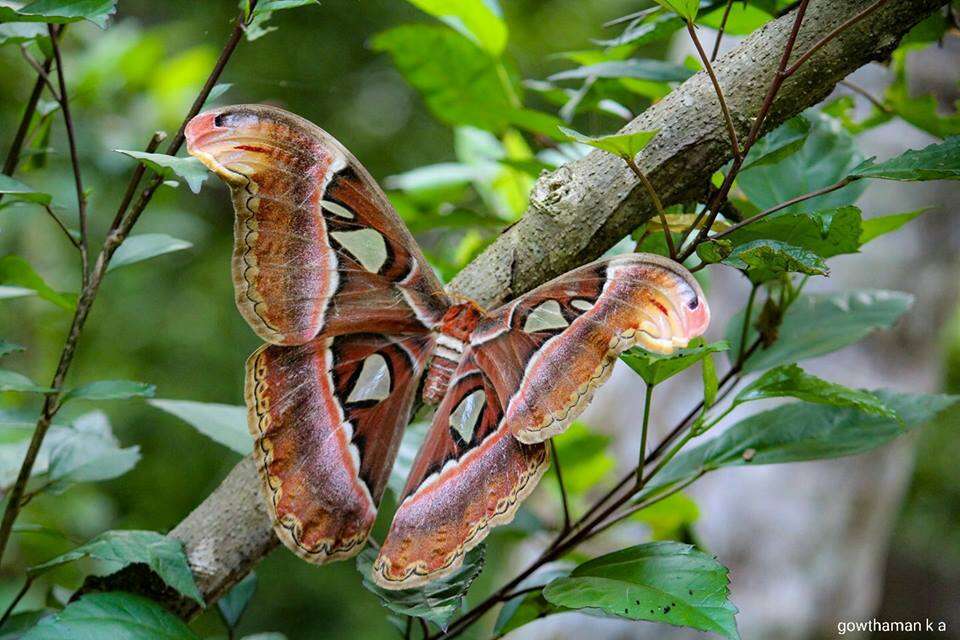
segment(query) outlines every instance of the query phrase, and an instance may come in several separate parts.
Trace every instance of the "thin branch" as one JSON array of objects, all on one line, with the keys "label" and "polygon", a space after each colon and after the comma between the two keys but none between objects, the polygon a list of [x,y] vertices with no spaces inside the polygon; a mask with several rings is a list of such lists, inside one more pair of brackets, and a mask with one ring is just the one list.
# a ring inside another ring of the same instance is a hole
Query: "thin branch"
[{"label": "thin branch", "polygon": [[752,283],[750,292],[747,303],[741,328],[740,341],[738,346],[737,361],[741,361],[746,347],[746,343],[752,321],[753,308],[759,287],[758,283]]},{"label": "thin branch", "polygon": [[643,473],[650,414],[652,402],[652,396],[654,388],[654,384],[646,384],[645,391],[644,408],[641,435],[641,442],[639,447],[638,462],[636,470],[636,487],[642,486],[644,482]]},{"label": "thin branch", "polygon": [[646,175],[637,164],[634,158],[630,157],[624,157],[624,159],[631,170],[638,178],[644,186],[654,204],[664,230],[665,238],[670,257],[675,259],[676,255],[676,249],[673,242],[672,236],[662,203],[654,187]]},{"label": "thin branch", "polygon": [[838,84],[847,88],[853,92],[862,96],[881,111],[886,114],[892,114],[895,112],[889,107],[883,103],[883,101],[872,94],[867,90],[861,86],[849,80],[841,80]]},{"label": "thin branch", "polygon": [[710,58],[711,62],[715,61],[718,55],[721,43],[730,13],[735,0],[727,0],[726,6],[723,14]]},{"label": "thin branch", "polygon": [[52,24],[47,24],[48,31],[55,60],[60,96],[58,101],[62,110],[67,136],[78,206],[78,212],[80,239],[81,269],[82,285],[85,289],[89,281],[89,264],[87,218],[87,197],[84,189],[73,121],[71,113],[60,48],[55,36],[56,32]]},{"label": "thin branch", "polygon": [[48,214],[56,223],[64,233],[71,243],[79,250],[82,248],[79,242],[53,210],[49,204],[45,204],[44,208]]},{"label": "thin branch", "polygon": [[553,437],[550,441],[551,454],[554,460],[555,469],[561,498],[563,514],[563,527],[561,531],[561,535],[565,535],[570,529],[571,523],[569,506],[567,493],[563,479],[561,463],[558,454],[556,446]]},{"label": "thin branch", "polygon": [[[110,233],[119,227],[128,208],[132,200],[146,169],[145,165],[138,162],[131,176],[126,190],[110,227]],[[166,137],[166,133],[157,130],[152,136],[145,149],[145,153],[154,153],[160,144]]]},{"label": "thin branch", "polygon": [[871,14],[888,1],[886,0],[877,0],[873,4],[846,20],[816,42],[791,65],[785,72],[786,77],[793,75],[811,56],[841,33],[850,27]]},{"label": "thin branch", "polygon": [[[163,181],[162,177],[156,176],[145,188],[128,217],[120,223],[119,227],[108,234],[86,284],[82,289],[72,321],[50,387],[56,390],[45,395],[39,417],[15,483],[12,488],[0,525],[0,561],[4,554],[21,507],[21,501],[41,447],[53,419],[60,407],[61,391],[75,354],[79,338],[115,250],[124,240],[152,198],[153,194]],[[194,117],[205,102],[242,37],[244,28],[243,14],[241,14],[211,73],[181,125],[177,135],[168,148],[168,153],[175,154],[184,140],[183,132],[190,119]],[[254,8],[258,0],[251,0],[250,7]],[[59,61],[56,68],[62,73]],[[68,122],[73,123],[64,113]],[[55,48],[56,57],[60,56]]]},{"label": "thin branch", "polygon": [[713,85],[720,105],[724,120],[730,140],[734,159],[740,159],[742,162],[742,154],[746,152],[741,150],[734,124],[721,87],[717,78],[710,60],[707,56],[697,35],[694,25],[691,21],[687,21],[686,25],[687,29]]},{"label": "thin branch", "polygon": [[0,617],[0,627],[3,627],[10,617],[13,611],[32,586],[34,580],[34,576],[28,574],[23,585]]},{"label": "thin branch", "polygon": [[24,45],[20,45],[20,51],[22,56],[31,67],[36,71],[39,78],[57,102],[61,103],[61,95],[53,83],[49,76],[49,71],[42,65],[29,53],[28,48]]},{"label": "thin branch", "polygon": [[628,518],[634,514],[650,507],[684,490],[704,475],[705,471],[701,471],[687,480],[674,486],[669,490],[650,499],[629,508],[620,513],[613,516],[610,519],[594,528],[591,537],[596,536]]}]

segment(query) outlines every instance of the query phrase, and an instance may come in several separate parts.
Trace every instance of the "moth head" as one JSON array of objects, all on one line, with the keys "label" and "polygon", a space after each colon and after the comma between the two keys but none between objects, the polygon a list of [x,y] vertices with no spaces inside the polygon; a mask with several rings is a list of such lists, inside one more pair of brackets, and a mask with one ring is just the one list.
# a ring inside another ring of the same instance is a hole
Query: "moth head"
[{"label": "moth head", "polygon": [[689,271],[677,263],[658,256],[644,256],[648,259],[644,275],[648,278],[649,284],[644,293],[644,312],[636,338],[637,343],[644,348],[655,353],[670,354],[681,348],[686,347],[690,340],[704,334],[710,322],[710,311],[700,285]]},{"label": "moth head", "polygon": [[289,164],[313,150],[316,133],[310,130],[317,128],[298,117],[275,108],[261,105],[236,105],[209,110],[194,117],[187,125],[185,134],[188,152],[231,186],[245,186],[251,176],[266,171],[279,164]]}]

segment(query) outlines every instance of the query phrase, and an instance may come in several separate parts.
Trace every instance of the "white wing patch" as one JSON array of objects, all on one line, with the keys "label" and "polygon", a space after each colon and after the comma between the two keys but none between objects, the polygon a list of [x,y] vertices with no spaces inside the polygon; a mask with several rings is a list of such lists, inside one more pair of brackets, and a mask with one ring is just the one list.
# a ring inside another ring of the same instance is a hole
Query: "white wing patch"
[{"label": "white wing patch", "polygon": [[391,380],[389,369],[385,360],[381,355],[375,353],[367,357],[364,361],[359,375],[354,386],[347,399],[348,403],[372,400],[381,401],[390,396]]},{"label": "white wing patch", "polygon": [[374,229],[367,228],[351,231],[339,231],[331,232],[331,236],[340,244],[361,264],[363,268],[372,273],[377,273],[387,260],[387,250],[385,240],[381,234]]},{"label": "white wing patch", "polygon": [[349,209],[338,203],[326,200],[321,200],[320,205],[321,203],[322,208],[337,216],[349,219],[354,219],[354,214]]},{"label": "white wing patch", "polygon": [[475,428],[480,416],[486,400],[486,395],[483,389],[478,389],[465,397],[450,415],[449,419],[450,425],[460,436],[464,442],[468,443],[472,441]]},{"label": "white wing patch", "polygon": [[570,302],[571,306],[578,310],[586,312],[593,308],[594,304],[588,300],[582,299],[575,299]]},{"label": "white wing patch", "polygon": [[523,327],[523,331],[527,333],[532,333],[540,331],[556,329],[567,327],[569,324],[563,316],[559,304],[556,300],[549,300],[542,303],[533,310],[528,316]]}]

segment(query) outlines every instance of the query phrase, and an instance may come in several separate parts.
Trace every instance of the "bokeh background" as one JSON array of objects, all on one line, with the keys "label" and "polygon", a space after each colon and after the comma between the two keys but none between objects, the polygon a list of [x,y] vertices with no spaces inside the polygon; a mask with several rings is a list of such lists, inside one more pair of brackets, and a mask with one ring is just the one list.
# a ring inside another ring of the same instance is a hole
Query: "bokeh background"
[{"label": "bokeh background", "polygon": [[[97,301],[72,374],[72,380],[131,379],[157,384],[158,397],[241,404],[243,360],[260,344],[235,310],[229,271],[233,216],[223,186],[210,181],[198,197],[183,189],[162,189],[140,222],[139,232],[161,232],[191,241],[194,248],[113,272]],[[435,120],[385,56],[367,46],[371,36],[397,24],[430,20],[407,3],[388,0],[328,0],[322,6],[277,14],[272,21],[280,30],[239,48],[221,81],[233,84],[220,102],[269,102],[299,113],[336,135],[379,179],[427,164],[450,161],[455,155],[453,131]],[[106,228],[126,183],[132,161],[111,149],[140,149],[156,128],[173,133],[213,63],[237,13],[234,0],[123,0],[116,23],[106,32],[85,24],[71,25],[65,44],[66,67],[73,78],[73,102],[95,236]],[[24,520],[68,532],[77,541],[111,528],[168,530],[215,488],[239,457],[174,418],[138,401],[102,405],[123,445],[140,445],[143,458],[122,480],[72,487],[69,497],[41,496],[30,505]],[[960,637],[960,525],[960,434],[955,425],[940,425],[915,439],[916,463],[893,528],[881,612],[895,619],[921,612],[954,620],[950,637]],[[362,589],[352,561],[315,569],[280,549],[258,567],[259,589],[239,631],[280,631],[293,640],[329,638],[390,638],[395,633],[375,597]],[[960,393],[960,321],[953,314],[957,233],[952,228],[957,188],[917,189],[910,200],[940,208],[920,237],[898,237],[947,275],[932,285],[914,278],[914,291],[947,308],[909,341],[873,345],[897,353],[905,362],[922,351],[925,386]],[[511,0],[502,4],[510,30],[509,51],[525,78],[542,78],[566,66],[554,53],[589,47],[591,38],[604,37],[603,23],[638,7],[627,0]],[[8,358],[4,365],[45,381],[54,368],[70,315],[39,299],[6,300],[0,310],[0,336],[28,347]],[[24,255],[56,290],[77,289],[75,253],[46,217],[14,208],[0,212],[0,253]],[[7,147],[34,76],[12,46],[0,49],[0,146]],[[13,559],[0,574],[0,601],[7,601],[19,586],[19,570],[67,549],[71,543],[42,533],[18,534]],[[71,219],[73,198],[61,124],[54,125],[50,171],[21,174],[65,205],[64,216]],[[926,61],[936,71],[916,71],[917,90],[934,91],[947,106],[956,98],[960,50],[949,42]],[[895,123],[872,132],[868,144],[891,153],[924,144],[929,138],[905,125]],[[510,565],[510,537],[493,537],[480,588]],[[601,408],[594,419],[611,418],[604,430],[614,437],[631,429],[630,418]],[[66,568],[53,575],[57,583],[70,589],[82,579],[78,568]],[[208,635],[223,631],[214,613],[204,614],[195,627]],[[888,72],[879,67],[865,72],[863,82],[882,87]],[[614,405],[639,396],[625,388],[623,395],[606,394],[598,401]],[[38,602],[67,592],[47,592],[49,584],[37,586],[28,597]],[[28,398],[7,397],[4,406],[34,410]],[[872,262],[850,260],[843,269],[868,269]],[[879,202],[889,193],[866,198],[882,212],[892,210]],[[871,284],[871,273],[854,273],[850,279]],[[608,637],[634,637],[621,625]],[[675,44],[668,54],[680,60],[686,52]],[[496,231],[480,229],[482,239]]]}]

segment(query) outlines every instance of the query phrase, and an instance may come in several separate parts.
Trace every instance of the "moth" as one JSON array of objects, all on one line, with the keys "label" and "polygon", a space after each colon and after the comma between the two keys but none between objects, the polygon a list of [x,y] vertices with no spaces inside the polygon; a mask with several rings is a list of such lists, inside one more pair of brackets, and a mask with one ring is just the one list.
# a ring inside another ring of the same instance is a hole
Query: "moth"
[{"label": "moth", "polygon": [[389,590],[416,587],[457,570],[466,552],[481,542],[492,528],[509,522],[549,465],[546,440],[564,431],[610,374],[619,353],[634,345],[667,355],[705,331],[711,317],[703,293],[690,273],[672,261],[650,254],[622,255],[579,267],[491,311],[446,293],[413,238],[372,177],[343,145],[311,122],[275,107],[239,104],[196,115],[186,129],[188,151],[229,185],[236,216],[232,271],[238,310],[265,344],[251,355],[246,364],[245,397],[263,491],[279,540],[303,559],[318,564],[358,554],[368,538],[404,431],[419,400],[437,406],[428,434],[413,464],[394,519],[374,565],[374,582]]}]

